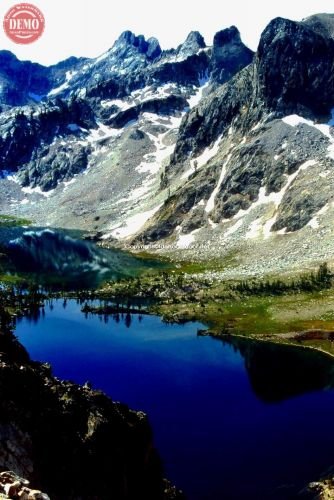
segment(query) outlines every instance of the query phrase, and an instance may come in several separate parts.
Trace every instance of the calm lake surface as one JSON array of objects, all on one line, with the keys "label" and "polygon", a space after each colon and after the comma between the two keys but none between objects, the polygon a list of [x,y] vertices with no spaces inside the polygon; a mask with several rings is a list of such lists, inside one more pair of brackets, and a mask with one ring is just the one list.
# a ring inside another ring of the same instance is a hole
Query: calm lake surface
[{"label": "calm lake surface", "polygon": [[16,334],[34,359],[51,362],[56,376],[82,383],[89,380],[95,388],[102,389],[116,401],[125,402],[131,407],[148,413],[154,431],[155,443],[163,460],[167,477],[186,493],[188,500],[244,500],[291,499],[309,481],[314,480],[334,462],[334,390],[334,371],[332,361],[313,353],[300,350],[234,341],[234,345],[208,337],[197,337],[197,330],[201,325],[193,323],[183,325],[165,325],[159,317],[101,318],[91,315],[85,317],[76,301],[59,300],[45,306],[45,313],[33,319],[23,318],[18,322]]}]

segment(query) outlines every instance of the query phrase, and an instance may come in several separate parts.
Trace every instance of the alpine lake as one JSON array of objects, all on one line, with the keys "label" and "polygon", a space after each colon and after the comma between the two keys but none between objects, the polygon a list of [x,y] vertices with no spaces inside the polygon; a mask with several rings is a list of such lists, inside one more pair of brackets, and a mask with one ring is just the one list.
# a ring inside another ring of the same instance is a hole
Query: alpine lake
[{"label": "alpine lake", "polygon": [[[147,413],[154,432],[154,441],[163,462],[166,476],[192,500],[268,500],[282,500],[295,498],[308,482],[318,479],[334,461],[334,436],[332,432],[334,417],[334,361],[329,357],[315,351],[228,336],[220,339],[197,334],[206,326],[198,322],[167,324],[159,316],[137,313],[94,314],[82,311],[82,301],[64,296],[60,298],[49,298],[37,312],[18,318],[15,333],[33,359],[50,363],[55,376],[82,384],[89,381],[94,388],[102,390],[114,400],[124,402],[132,408]],[[103,250],[70,234],[41,229],[6,228],[1,230],[0,240],[9,250],[11,264],[8,273],[39,279],[41,286],[51,285],[63,290],[73,290],[89,286],[95,288],[105,280],[136,276],[147,270],[163,269],[165,265],[153,260],[144,260],[118,250]],[[85,302],[89,307],[107,303],[94,298]]]}]

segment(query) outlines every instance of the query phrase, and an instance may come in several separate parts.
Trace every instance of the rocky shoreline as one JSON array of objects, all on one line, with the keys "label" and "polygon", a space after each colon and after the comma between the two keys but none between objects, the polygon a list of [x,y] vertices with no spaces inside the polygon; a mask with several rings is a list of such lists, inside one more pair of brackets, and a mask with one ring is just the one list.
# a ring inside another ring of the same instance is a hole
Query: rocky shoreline
[{"label": "rocky shoreline", "polygon": [[313,482],[309,484],[301,494],[301,498],[305,500],[332,500],[334,497],[334,477],[332,473],[331,475],[318,481]]},{"label": "rocky shoreline", "polygon": [[[162,500],[183,498],[181,494],[164,479],[161,462],[152,440],[152,432],[146,415],[141,412],[130,410],[126,405],[114,402],[101,392],[92,390],[88,382],[83,387],[67,381],[62,381],[52,375],[50,366],[32,361],[27,353],[11,332],[1,332],[0,337],[0,458],[0,493],[6,498],[41,499],[65,500],[83,499],[87,500],[116,498],[120,500],[144,498],[148,500]],[[29,481],[37,490],[28,490]],[[22,476],[25,480],[17,479]],[[47,495],[40,492],[46,491]]]},{"label": "rocky shoreline", "polygon": [[[0,498],[7,498],[72,500],[79,499],[89,500],[114,498],[128,500],[143,498],[150,500],[184,499],[184,495],[164,479],[160,460],[152,442],[152,434],[146,415],[131,410],[126,406],[112,401],[101,392],[92,390],[88,382],[83,387],[53,377],[50,366],[42,363],[32,361],[22,345],[17,341],[10,330],[14,325],[5,328],[0,325],[0,386]],[[256,296],[260,283],[250,281],[248,295],[242,294],[235,286],[214,287],[210,280],[171,270],[156,275],[110,283],[100,290],[76,292],[67,296],[74,297],[81,303],[83,314],[160,314],[166,321],[181,322],[200,319],[209,326],[211,321],[219,319],[219,323],[213,324],[210,330],[198,331],[199,335],[207,334],[249,342],[293,344],[296,348],[315,349],[311,346],[301,344],[311,338],[316,341],[332,340],[332,330],[301,330],[288,334],[257,335],[243,336],[233,335],[233,326],[227,312],[229,302],[240,307],[252,298],[251,290],[258,301],[263,299]],[[47,296],[41,296],[36,292],[31,304],[25,294],[26,313],[35,306],[40,308]],[[306,498],[332,498],[329,496],[319,496],[319,487],[316,491],[310,482]],[[15,304],[19,311],[19,299],[8,300],[4,308]],[[154,298],[156,302],[147,308],[148,304],[136,300]],[[6,482],[1,490],[1,472],[5,473]],[[17,492],[11,496],[7,494],[13,484]],[[100,298],[101,304],[97,308],[92,301]],[[289,291],[292,285],[288,280],[285,285]],[[326,481],[326,493],[332,486]],[[30,490],[26,480],[36,489]],[[54,297],[65,297],[61,292]],[[242,319],[245,313],[237,312]],[[276,289],[270,282],[270,289]],[[295,286],[300,282],[295,278]],[[110,305],[111,298],[115,303]]]}]

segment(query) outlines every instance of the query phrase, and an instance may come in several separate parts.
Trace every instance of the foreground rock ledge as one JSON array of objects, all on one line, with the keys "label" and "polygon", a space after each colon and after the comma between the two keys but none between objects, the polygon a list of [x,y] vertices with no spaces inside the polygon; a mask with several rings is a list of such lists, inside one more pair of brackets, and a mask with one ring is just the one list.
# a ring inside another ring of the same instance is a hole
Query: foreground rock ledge
[{"label": "foreground rock ledge", "polygon": [[300,495],[301,499],[308,500],[329,500],[334,499],[334,474],[330,477],[324,478],[319,481],[310,483],[306,489]]},{"label": "foreground rock ledge", "polygon": [[123,404],[116,403],[102,393],[91,389],[88,384],[81,386],[52,377],[50,366],[31,361],[26,351],[10,333],[0,333],[0,472],[13,471],[20,477],[26,478],[34,488],[47,493],[52,500],[92,499],[136,499],[155,500],[180,497],[177,491],[163,480],[162,469],[158,455],[152,444],[152,433],[145,413],[133,411]]},{"label": "foreground rock ledge", "polygon": [[15,499],[17,498],[21,500],[50,500],[48,495],[38,490],[31,489],[29,486],[29,482],[25,479],[21,478],[11,471],[6,471],[1,473],[0,474],[0,499]]}]

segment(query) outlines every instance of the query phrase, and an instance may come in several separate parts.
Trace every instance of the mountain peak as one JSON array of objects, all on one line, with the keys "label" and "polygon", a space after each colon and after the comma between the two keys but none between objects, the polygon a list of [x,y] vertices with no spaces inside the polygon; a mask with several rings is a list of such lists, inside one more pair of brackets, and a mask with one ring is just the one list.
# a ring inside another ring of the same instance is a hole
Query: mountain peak
[{"label": "mountain peak", "polygon": [[152,37],[147,40],[145,39],[144,35],[140,35],[136,36],[134,33],[129,30],[123,31],[114,44],[113,47],[114,50],[120,50],[123,54],[123,51],[129,48],[134,48],[137,52],[141,54],[145,54],[149,59],[154,59],[160,56],[161,50],[159,43],[157,39]]},{"label": "mountain peak", "polygon": [[234,25],[230,27],[222,30],[216,33],[214,37],[213,44],[214,47],[222,47],[233,42],[236,43],[242,43],[239,30]]},{"label": "mountain peak", "polygon": [[240,70],[251,62],[254,54],[250,49],[245,46],[241,39],[239,31],[235,26],[232,26],[216,33],[214,37],[213,44],[212,69],[212,78],[215,82],[220,84],[224,83]]},{"label": "mountain peak", "polygon": [[19,62],[19,61],[16,55],[15,55],[11,52],[8,50],[0,50],[0,55],[1,61],[6,62]]},{"label": "mountain peak", "polygon": [[302,23],[312,29],[312,30],[326,38],[330,38],[334,39],[334,14],[320,13],[319,14],[313,15],[307,18],[303,19]]},{"label": "mountain peak", "polygon": [[203,36],[197,31],[191,31],[188,35],[186,39],[183,43],[183,44],[179,46],[178,51],[179,54],[184,56],[188,56],[196,53],[201,49],[205,48],[206,46]]},{"label": "mountain peak", "polygon": [[150,37],[147,41],[148,45],[146,54],[149,59],[153,60],[160,56],[162,51],[159,43],[158,39],[154,37]]},{"label": "mountain peak", "polygon": [[[292,21],[281,18],[276,18],[268,24],[261,36],[257,54],[257,67],[260,85],[266,92],[265,101],[270,108],[287,115],[295,113],[305,116],[310,115],[320,116],[328,114],[333,105],[333,70],[334,42],[332,38],[328,36],[328,30],[332,22],[331,18],[326,18],[318,15],[301,22]],[[281,55],[284,54],[284,61]]]}]

